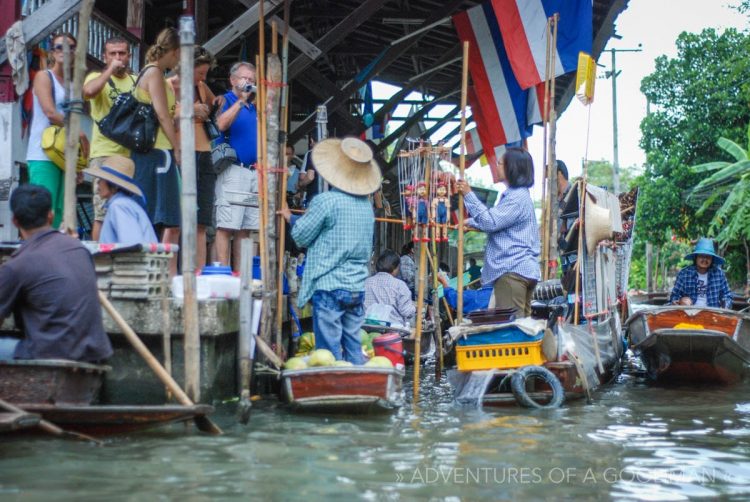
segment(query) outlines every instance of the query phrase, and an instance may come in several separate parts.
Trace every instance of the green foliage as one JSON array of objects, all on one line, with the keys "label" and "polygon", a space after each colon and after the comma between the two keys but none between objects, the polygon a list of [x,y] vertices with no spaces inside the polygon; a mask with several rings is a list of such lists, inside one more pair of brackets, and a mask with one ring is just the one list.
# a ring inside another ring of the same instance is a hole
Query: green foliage
[{"label": "green foliage", "polygon": [[[750,37],[731,28],[720,34],[711,28],[697,34],[683,33],[677,39],[677,55],[673,60],[663,56],[656,59],[654,72],[641,81],[641,89],[655,110],[641,122],[642,135],[641,144],[647,159],[639,201],[638,231],[656,245],[666,242],[671,232],[680,237],[691,239],[706,232],[710,226],[711,215],[707,213],[696,214],[695,208],[685,204],[686,195],[712,171],[721,171],[726,165],[716,163],[716,159],[726,156],[718,143],[719,138],[728,138],[722,147],[747,142],[746,127],[750,120],[748,105],[750,86],[746,75],[750,74],[750,60],[745,56],[750,48]],[[711,182],[706,181],[704,186],[715,183],[716,179]],[[738,151],[731,152],[735,159]]]},{"label": "green foliage", "polygon": [[[600,160],[598,161],[590,161],[587,170],[587,175],[588,183],[597,186],[604,188],[612,192],[613,188],[613,166],[608,160]],[[634,182],[637,176],[636,167],[620,167],[619,173],[620,185],[620,191],[624,192],[629,190],[634,186]]]}]

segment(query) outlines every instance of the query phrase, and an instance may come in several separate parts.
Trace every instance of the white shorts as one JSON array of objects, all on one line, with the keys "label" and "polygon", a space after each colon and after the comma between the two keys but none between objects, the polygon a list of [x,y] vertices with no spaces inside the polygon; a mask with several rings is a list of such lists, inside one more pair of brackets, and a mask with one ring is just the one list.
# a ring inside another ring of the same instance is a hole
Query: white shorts
[{"label": "white shorts", "polygon": [[215,212],[216,228],[230,230],[259,230],[259,208],[250,206],[257,205],[258,195],[258,184],[257,171],[238,165],[232,165],[217,176],[215,192]]}]

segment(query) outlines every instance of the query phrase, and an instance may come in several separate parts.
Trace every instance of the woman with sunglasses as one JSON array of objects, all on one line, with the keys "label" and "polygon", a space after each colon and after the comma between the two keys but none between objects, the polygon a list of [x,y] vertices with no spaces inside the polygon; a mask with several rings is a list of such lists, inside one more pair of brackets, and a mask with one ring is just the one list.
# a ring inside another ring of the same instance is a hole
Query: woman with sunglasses
[{"label": "woman with sunglasses", "polygon": [[53,36],[51,51],[48,56],[48,70],[38,71],[33,82],[33,108],[26,159],[27,163],[30,183],[43,186],[48,189],[52,197],[52,209],[54,214],[53,227],[58,228],[61,221],[63,212],[64,172],[52,162],[42,148],[41,143],[43,131],[51,125],[64,125],[64,117],[63,106],[65,99],[65,91],[64,86],[65,78],[63,70],[64,62],[64,44],[66,38],[69,47],[71,62],[76,45],[76,39],[68,33],[61,33]]}]

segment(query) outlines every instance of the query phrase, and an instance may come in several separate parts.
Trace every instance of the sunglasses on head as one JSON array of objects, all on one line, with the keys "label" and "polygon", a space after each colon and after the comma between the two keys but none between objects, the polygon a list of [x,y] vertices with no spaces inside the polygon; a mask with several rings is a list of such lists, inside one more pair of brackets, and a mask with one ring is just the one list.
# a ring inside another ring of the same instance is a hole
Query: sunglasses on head
[{"label": "sunglasses on head", "polygon": [[[56,51],[63,51],[64,49],[64,45],[62,44],[57,44],[53,46],[53,49]],[[69,48],[71,51],[75,49],[76,48],[76,44],[69,44]]]}]

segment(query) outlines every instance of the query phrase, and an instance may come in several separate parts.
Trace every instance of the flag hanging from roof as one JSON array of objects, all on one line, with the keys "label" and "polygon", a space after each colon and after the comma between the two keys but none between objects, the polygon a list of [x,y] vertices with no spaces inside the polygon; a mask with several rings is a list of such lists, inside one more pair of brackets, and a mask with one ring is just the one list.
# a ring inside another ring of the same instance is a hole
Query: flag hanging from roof
[{"label": "flag hanging from roof", "polygon": [[592,0],[491,0],[493,9],[499,23],[503,41],[515,76],[522,89],[527,89],[545,80],[547,33],[547,19],[559,12],[557,31],[555,67],[554,75],[559,76],[577,69],[579,51],[591,53],[593,32],[592,21]]},{"label": "flag hanging from roof", "polygon": [[[532,134],[532,124],[541,122],[541,101],[535,88],[525,90],[520,87],[514,75],[502,42],[499,25],[492,4],[488,2],[452,16],[460,41],[469,41],[469,68],[476,91],[477,106],[472,106],[472,112],[481,108],[486,126],[478,125],[480,134],[487,134],[488,144],[496,147],[521,141]],[[486,154],[491,151],[485,148]]]},{"label": "flag hanging from roof", "polygon": [[476,128],[471,130],[477,132],[484,154],[490,167],[493,178],[493,182],[498,182],[495,166],[498,158],[502,157],[506,149],[504,144],[495,144],[488,133],[491,129],[479,104],[477,94],[474,87],[470,86],[467,91],[467,98],[472,110],[472,118],[476,124]]},{"label": "flag hanging from roof", "polygon": [[465,134],[466,150],[466,154],[473,155],[481,151],[482,147],[477,127],[468,130]]}]

